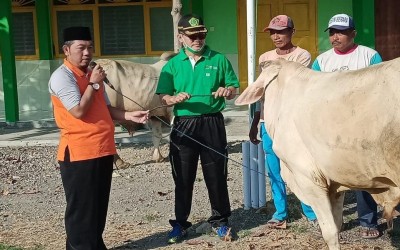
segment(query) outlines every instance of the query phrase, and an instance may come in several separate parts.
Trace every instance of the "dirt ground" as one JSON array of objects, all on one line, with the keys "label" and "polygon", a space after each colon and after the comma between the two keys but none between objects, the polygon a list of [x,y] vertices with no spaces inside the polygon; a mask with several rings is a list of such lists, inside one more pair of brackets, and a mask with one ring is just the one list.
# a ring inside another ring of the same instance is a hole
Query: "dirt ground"
[{"label": "dirt ground", "polygon": [[[269,195],[266,209],[262,213],[255,209],[243,210],[242,175],[242,167],[234,161],[241,162],[241,142],[230,142],[229,147],[230,154],[228,183],[232,209],[233,213],[230,222],[239,239],[232,242],[223,242],[210,233],[196,233],[196,228],[204,223],[210,214],[210,207],[202,174],[200,168],[196,180],[192,210],[190,219],[194,226],[190,229],[188,239],[180,244],[166,245],[166,237],[170,227],[168,220],[174,218],[173,209],[174,189],[169,162],[154,164],[151,160],[152,151],[150,144],[123,145],[118,151],[122,158],[131,163],[131,168],[124,170],[114,171],[114,175],[110,200],[107,224],[104,234],[106,245],[111,249],[286,249],[327,249],[319,232],[302,217],[298,200],[290,193],[289,204],[290,221],[286,230],[275,230],[266,228],[265,224],[274,211]],[[19,247],[52,250],[64,249],[65,239],[63,216],[65,205],[64,195],[58,167],[55,160],[56,147],[9,147],[0,149],[0,243]],[[363,240],[359,236],[354,194],[348,191],[345,202],[344,223],[341,238],[342,249],[400,249],[400,238],[399,223],[395,219],[395,230],[389,235],[385,229],[385,223],[380,224],[384,234],[376,240]],[[163,155],[167,154],[168,149],[167,145],[162,145]]]}]

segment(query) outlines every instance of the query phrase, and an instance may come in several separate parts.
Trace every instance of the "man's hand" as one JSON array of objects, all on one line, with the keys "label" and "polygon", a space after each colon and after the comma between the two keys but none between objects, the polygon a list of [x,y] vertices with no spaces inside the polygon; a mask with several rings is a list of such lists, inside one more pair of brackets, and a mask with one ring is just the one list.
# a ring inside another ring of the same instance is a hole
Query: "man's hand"
[{"label": "man's hand", "polygon": [[129,120],[138,123],[143,123],[143,124],[147,122],[149,118],[149,111],[147,110],[145,111],[139,111],[125,112],[125,120]]},{"label": "man's hand", "polygon": [[160,95],[161,100],[163,104],[168,105],[174,105],[178,103],[184,102],[186,100],[190,99],[190,95],[189,94],[185,92],[181,92],[176,95],[172,96],[168,95]]},{"label": "man's hand", "polygon": [[257,139],[258,130],[258,126],[260,119],[260,111],[255,111],[254,114],[252,122],[250,127],[249,136],[250,141],[254,144],[257,144],[261,141]]},{"label": "man's hand", "polygon": [[249,132],[249,137],[250,141],[254,144],[258,144],[260,141],[257,137],[258,133],[258,129],[257,124],[253,125],[252,123],[252,125]]},{"label": "man's hand", "polygon": [[236,93],[236,89],[233,87],[220,87],[216,90],[218,91],[213,92],[214,98],[224,97],[228,100],[233,99],[235,97]]},{"label": "man's hand", "polygon": [[107,75],[104,70],[100,65],[96,65],[93,69],[90,78],[90,82],[95,83],[102,83],[104,79],[105,79]]}]

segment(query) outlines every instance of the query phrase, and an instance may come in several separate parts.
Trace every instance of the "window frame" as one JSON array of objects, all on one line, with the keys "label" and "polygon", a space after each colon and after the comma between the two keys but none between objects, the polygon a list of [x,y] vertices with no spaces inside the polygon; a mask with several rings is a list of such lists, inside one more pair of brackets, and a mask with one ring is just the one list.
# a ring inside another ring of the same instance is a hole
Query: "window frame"
[{"label": "window frame", "polygon": [[[172,12],[172,0],[163,0],[158,2],[124,2],[120,1],[112,3],[98,3],[98,1],[94,4],[79,4],[59,5],[55,5],[52,3],[51,7],[53,40],[55,52],[55,58],[60,58],[64,57],[64,54],[59,52],[59,47],[58,43],[59,39],[58,34],[57,11],[72,11],[87,10],[92,11],[93,23],[93,35],[95,51],[93,55],[94,57],[111,58],[119,57],[117,58],[138,57],[157,56],[161,55],[164,51],[160,51],[152,50],[151,45],[151,37],[150,12],[151,8],[169,7]],[[144,38],[145,54],[137,54],[121,55],[117,54],[113,55],[102,55],[101,50],[100,26],[99,13],[99,7],[116,6],[130,6],[135,5],[143,6],[144,26]],[[173,43],[171,48],[173,51]],[[172,21],[170,25],[173,25]]]},{"label": "window frame", "polygon": [[[147,3],[144,7],[144,11],[145,11],[144,15],[145,21],[144,19],[145,27],[145,42],[146,54],[149,55],[161,55],[161,54],[166,51],[161,51],[153,50],[151,44],[151,33],[150,14],[151,8],[169,7],[172,12],[172,2],[147,2]],[[174,44],[172,44],[171,49],[174,50]],[[173,23],[171,20],[171,25],[173,25]],[[171,15],[171,19],[172,21],[172,17]],[[173,33],[172,36],[174,35]]]},{"label": "window frame", "polygon": [[63,38],[58,36],[57,12],[66,11],[92,11],[93,33],[94,45],[95,51],[92,56],[98,57],[100,53],[100,46],[98,42],[100,37],[98,27],[95,22],[96,18],[98,19],[98,8],[92,4],[86,5],[52,5],[52,23],[53,41],[55,57],[57,58],[61,58],[65,56],[64,53],[60,53],[59,41],[63,41]]},{"label": "window frame", "polygon": [[[35,6],[12,6],[12,14],[17,13],[24,13],[28,12],[32,13],[33,23],[33,27],[34,31],[33,32],[34,36],[35,48],[35,55],[15,55],[15,59],[18,60],[35,60],[39,59],[40,55],[39,54],[39,43],[37,25],[36,9]],[[13,25],[13,35],[15,32],[15,28]],[[14,18],[14,17],[15,16],[11,17]]]}]

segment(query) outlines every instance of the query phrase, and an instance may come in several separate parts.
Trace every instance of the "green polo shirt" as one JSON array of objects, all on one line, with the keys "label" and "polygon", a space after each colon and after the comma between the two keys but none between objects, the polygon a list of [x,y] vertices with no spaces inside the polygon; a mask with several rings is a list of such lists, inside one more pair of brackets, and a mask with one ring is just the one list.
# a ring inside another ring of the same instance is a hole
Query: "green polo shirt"
[{"label": "green polo shirt", "polygon": [[234,72],[231,64],[225,56],[217,52],[210,50],[207,45],[200,60],[197,61],[194,68],[185,52],[182,48],[179,54],[170,60],[163,68],[161,72],[156,93],[161,94],[175,95],[181,92],[185,92],[193,96],[190,99],[178,104],[174,105],[174,116],[195,116],[205,114],[216,113],[225,109],[225,98],[219,98],[215,99],[211,94],[216,91],[219,87],[227,87],[232,86],[238,89],[239,85],[238,80]]}]

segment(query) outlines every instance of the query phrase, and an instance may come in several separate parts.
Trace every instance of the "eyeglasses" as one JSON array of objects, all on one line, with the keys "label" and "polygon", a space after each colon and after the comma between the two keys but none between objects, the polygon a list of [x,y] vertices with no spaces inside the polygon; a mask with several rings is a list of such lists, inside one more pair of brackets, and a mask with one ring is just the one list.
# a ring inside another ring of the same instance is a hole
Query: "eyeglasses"
[{"label": "eyeglasses", "polygon": [[203,40],[205,39],[207,34],[205,33],[197,33],[199,34],[188,35],[184,35],[186,36],[192,41],[199,40]]}]

